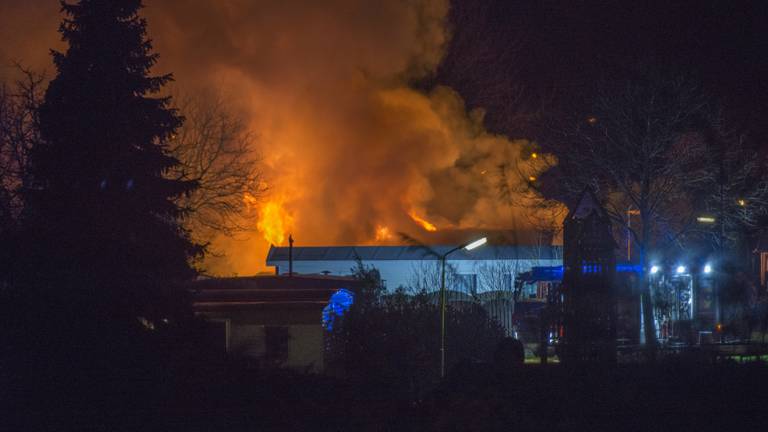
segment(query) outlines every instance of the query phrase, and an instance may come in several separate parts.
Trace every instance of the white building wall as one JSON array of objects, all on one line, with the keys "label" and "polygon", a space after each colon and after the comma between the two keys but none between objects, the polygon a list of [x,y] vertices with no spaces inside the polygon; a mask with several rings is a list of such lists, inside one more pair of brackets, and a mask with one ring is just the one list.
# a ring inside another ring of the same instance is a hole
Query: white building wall
[{"label": "white building wall", "polygon": [[[481,293],[494,289],[486,285],[482,274],[484,266],[492,271],[509,271],[513,274],[511,283],[514,284],[514,277],[523,272],[529,271],[535,266],[562,266],[562,260],[523,259],[517,260],[452,260],[448,259],[447,264],[452,267],[457,274],[477,274],[477,292]],[[435,260],[371,260],[362,262],[368,266],[372,266],[379,270],[388,290],[393,291],[399,287],[409,287],[415,271],[426,266],[437,268],[439,261]],[[330,276],[350,276],[358,264],[353,260],[336,260],[330,261],[308,260],[306,261],[293,261],[293,272],[297,274],[322,274],[327,271]],[[277,267],[279,274],[288,274],[288,261],[269,261],[268,265]]]}]

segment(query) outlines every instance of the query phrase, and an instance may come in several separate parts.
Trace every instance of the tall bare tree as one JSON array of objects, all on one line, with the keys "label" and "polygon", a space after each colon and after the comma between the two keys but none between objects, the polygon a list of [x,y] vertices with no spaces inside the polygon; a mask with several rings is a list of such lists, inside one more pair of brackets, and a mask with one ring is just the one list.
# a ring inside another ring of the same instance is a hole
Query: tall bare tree
[{"label": "tall bare tree", "polygon": [[[586,187],[590,187],[601,199],[612,221],[631,234],[639,251],[640,265],[647,267],[649,250],[666,247],[680,241],[682,235],[691,230],[701,203],[696,200],[712,181],[713,165],[723,137],[719,113],[696,85],[676,77],[653,76],[629,82],[602,82],[589,99],[558,113],[556,119],[549,121],[539,142],[544,150],[555,154],[556,158],[538,160],[552,162],[547,172],[530,185],[561,201],[570,202]],[[646,339],[650,355],[654,356],[656,344],[649,287],[643,280],[642,297]]]},{"label": "tall bare tree", "polygon": [[706,231],[715,247],[719,249],[733,247],[747,235],[763,228],[765,217],[768,213],[768,161],[765,154],[759,153],[743,134],[735,134],[728,136],[723,146],[718,150],[716,162],[709,171],[708,186],[705,191],[703,202],[701,209],[703,213],[717,216],[715,229]]},{"label": "tall bare tree", "polygon": [[0,219],[5,227],[18,217],[23,207],[22,192],[27,176],[29,155],[36,143],[40,142],[39,125],[37,110],[42,100],[45,89],[45,76],[16,64],[16,69],[20,76],[14,83],[0,83]]},{"label": "tall bare tree", "polygon": [[171,152],[182,163],[168,175],[176,178],[195,181],[201,186],[192,193],[181,198],[180,204],[191,213],[185,224],[201,240],[209,240],[217,234],[231,235],[251,228],[250,218],[256,216],[247,212],[249,203],[259,199],[266,189],[259,167],[260,158],[255,148],[255,136],[244,118],[230,108],[223,97],[217,93],[177,96],[179,110],[185,116],[185,123],[171,142]]},{"label": "tall bare tree", "polygon": [[[186,120],[170,144],[171,153],[182,163],[166,174],[174,179],[195,181],[201,186],[190,194],[179,198],[180,204],[188,213],[185,223],[196,237],[206,241],[219,232],[229,235],[250,228],[250,217],[256,216],[246,211],[248,204],[258,200],[266,189],[259,168],[259,156],[255,148],[255,136],[243,118],[230,109],[221,95],[214,93],[178,96],[174,99]],[[0,218],[6,224],[20,214],[23,204],[21,193],[27,174],[29,155],[36,143],[40,142],[38,110],[48,83],[44,75],[16,64],[19,78],[13,82],[0,84]]]},{"label": "tall bare tree", "polygon": [[[425,259],[413,264],[410,269],[407,282],[408,286],[406,290],[408,294],[414,295],[422,292],[427,293],[439,293],[441,285],[441,261],[437,259]],[[452,290],[456,285],[457,275],[457,271],[454,265],[449,262],[446,263],[445,285],[447,290]]]}]

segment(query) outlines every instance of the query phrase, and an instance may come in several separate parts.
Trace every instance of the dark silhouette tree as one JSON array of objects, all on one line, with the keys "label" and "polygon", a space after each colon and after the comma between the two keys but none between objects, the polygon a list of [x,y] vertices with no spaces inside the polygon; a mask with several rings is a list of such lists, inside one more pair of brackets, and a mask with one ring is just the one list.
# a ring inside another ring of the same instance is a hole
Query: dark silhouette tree
[{"label": "dark silhouette tree", "polygon": [[24,219],[28,261],[26,271],[36,275],[34,285],[52,292],[68,288],[67,296],[114,296],[105,302],[131,314],[152,314],[160,303],[155,296],[172,282],[192,277],[194,273],[191,261],[204,251],[192,241],[179,222],[185,215],[175,200],[195,189],[196,182],[170,179],[165,174],[179,163],[168,151],[168,142],[184,120],[169,106],[170,98],[157,96],[162,87],[172,79],[171,75],[152,76],[149,71],[158,59],[146,34],[146,21],[137,15],[143,4],[140,0],[82,0],[75,4],[60,2],[66,17],[58,29],[69,46],[66,52],[52,52],[57,74],[50,83],[39,111],[41,142],[30,154],[29,172],[32,182],[26,190]]}]

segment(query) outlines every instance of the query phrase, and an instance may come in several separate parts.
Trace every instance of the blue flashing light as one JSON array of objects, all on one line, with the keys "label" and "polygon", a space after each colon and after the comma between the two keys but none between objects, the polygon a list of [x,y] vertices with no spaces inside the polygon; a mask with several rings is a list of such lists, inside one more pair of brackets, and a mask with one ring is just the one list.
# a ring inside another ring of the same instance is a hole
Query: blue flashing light
[{"label": "blue flashing light", "polygon": [[354,294],[347,289],[341,288],[332,295],[331,296],[328,303],[324,308],[322,312],[322,326],[328,331],[332,331],[335,317],[341,317],[345,312],[349,310],[354,301]]},{"label": "blue flashing light", "polygon": [[642,271],[642,267],[641,265],[633,264],[617,264],[616,267],[616,272],[619,273],[641,273]]},{"label": "blue flashing light", "polygon": [[540,281],[555,280],[562,280],[563,276],[563,266],[553,266],[549,267],[532,267],[532,279]]},{"label": "blue flashing light", "polygon": [[582,266],[582,273],[585,274],[597,274],[602,273],[602,265],[598,264],[588,264]]},{"label": "blue flashing light", "polygon": [[[563,279],[564,269],[563,271],[563,266],[552,266],[548,267],[533,267],[531,273],[530,279],[526,278],[526,280],[537,281],[558,281]],[[614,270],[618,273],[642,273],[642,266],[635,264],[617,264]],[[597,274],[602,273],[603,269],[601,264],[584,264],[581,269],[583,274]]]}]

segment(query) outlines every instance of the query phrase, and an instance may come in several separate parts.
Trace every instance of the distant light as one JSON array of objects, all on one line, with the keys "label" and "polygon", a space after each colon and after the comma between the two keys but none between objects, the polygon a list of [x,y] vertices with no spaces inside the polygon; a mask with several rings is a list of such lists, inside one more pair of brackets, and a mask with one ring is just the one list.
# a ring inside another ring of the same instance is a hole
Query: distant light
[{"label": "distant light", "polygon": [[703,270],[705,274],[708,274],[712,272],[712,268],[711,265],[707,264],[708,265],[705,265]]},{"label": "distant light", "polygon": [[676,268],[676,273],[681,274],[685,273],[686,269],[686,267],[682,265],[681,265]]},{"label": "distant light", "polygon": [[538,154],[535,152],[534,151],[531,155],[531,158],[536,159],[538,158]]},{"label": "distant light", "polygon": [[528,180],[532,182],[535,181],[536,181],[536,177],[534,176],[529,176]]},{"label": "distant light", "polygon": [[746,201],[743,199],[739,199],[738,202],[739,205],[743,207],[746,205]]},{"label": "distant light", "polygon": [[597,118],[593,116],[591,116],[587,118],[587,122],[591,125],[593,125],[597,123]]},{"label": "distant light", "polygon": [[717,220],[713,217],[705,216],[700,216],[702,217],[697,217],[697,221],[703,223],[713,223]]},{"label": "distant light", "polygon": [[652,274],[656,274],[660,270],[659,266],[653,265],[650,270],[651,275]]},{"label": "distant light", "polygon": [[487,242],[487,238],[483,236],[483,238],[477,240],[465,246],[465,249],[469,251],[474,249],[483,245]]}]

